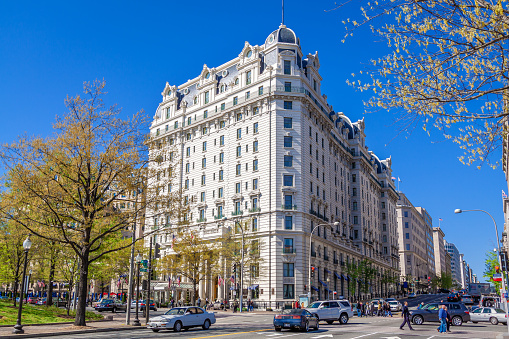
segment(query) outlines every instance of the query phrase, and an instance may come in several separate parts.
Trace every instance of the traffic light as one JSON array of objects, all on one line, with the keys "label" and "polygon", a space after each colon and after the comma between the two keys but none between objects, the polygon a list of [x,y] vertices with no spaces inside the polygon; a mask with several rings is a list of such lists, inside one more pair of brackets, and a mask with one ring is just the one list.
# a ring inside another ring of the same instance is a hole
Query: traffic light
[{"label": "traffic light", "polygon": [[160,251],[160,247],[161,247],[159,243],[156,243],[155,246],[154,254],[154,258],[158,259],[159,258],[161,257]]},{"label": "traffic light", "polygon": [[236,264],[234,264],[233,267],[233,273],[235,276],[236,272]]},{"label": "traffic light", "polygon": [[507,271],[508,266],[507,263],[507,253],[505,251],[501,251],[500,256],[501,265],[502,271]]},{"label": "traffic light", "polygon": [[313,266],[311,266],[311,278],[314,278],[315,274],[315,267]]},{"label": "traffic light", "polygon": [[496,273],[500,273],[500,267],[499,266],[495,266],[495,269]]}]

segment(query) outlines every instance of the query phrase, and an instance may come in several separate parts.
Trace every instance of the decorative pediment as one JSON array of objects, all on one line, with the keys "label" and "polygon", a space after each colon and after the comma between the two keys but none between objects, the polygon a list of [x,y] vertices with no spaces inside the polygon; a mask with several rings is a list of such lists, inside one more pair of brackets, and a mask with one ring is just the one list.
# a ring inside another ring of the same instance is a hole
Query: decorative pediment
[{"label": "decorative pediment", "polygon": [[224,198],[219,198],[215,199],[214,203],[217,205],[224,204]]},{"label": "decorative pediment", "polygon": [[238,194],[234,194],[232,197],[232,200],[242,200],[243,198],[243,197],[240,193],[236,193]]},{"label": "decorative pediment", "polygon": [[260,190],[259,189],[257,190],[253,190],[248,194],[251,196],[256,196],[261,194]]}]

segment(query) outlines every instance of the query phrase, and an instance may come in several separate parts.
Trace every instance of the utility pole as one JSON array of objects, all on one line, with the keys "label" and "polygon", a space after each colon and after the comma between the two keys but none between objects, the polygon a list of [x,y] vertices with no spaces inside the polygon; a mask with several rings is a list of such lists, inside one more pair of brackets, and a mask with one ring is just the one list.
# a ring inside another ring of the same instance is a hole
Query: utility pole
[{"label": "utility pole", "polygon": [[150,293],[151,279],[152,267],[151,263],[152,259],[152,236],[151,234],[150,239],[149,255],[148,262],[148,268],[147,289],[147,296],[145,306],[146,304],[146,310],[145,308],[146,314],[146,323],[147,325],[149,321],[150,301]]},{"label": "utility pole", "polygon": [[134,270],[134,246],[136,239],[136,219],[133,226],[132,235],[132,241],[130,258],[129,277],[129,285],[127,302],[126,321],[126,325],[130,325],[131,309],[132,295],[134,291],[133,285],[134,277],[133,278]]}]

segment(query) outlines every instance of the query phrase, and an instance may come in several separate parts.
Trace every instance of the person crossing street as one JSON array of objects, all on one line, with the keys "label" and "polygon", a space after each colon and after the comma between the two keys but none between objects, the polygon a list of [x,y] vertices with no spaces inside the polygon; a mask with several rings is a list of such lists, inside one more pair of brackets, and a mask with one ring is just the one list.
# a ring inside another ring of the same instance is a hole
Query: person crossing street
[{"label": "person crossing street", "polygon": [[404,330],[403,326],[407,323],[410,330],[415,330],[411,327],[410,318],[410,313],[408,307],[408,302],[404,302],[403,310],[402,311],[402,315],[401,315],[404,319],[404,320],[400,327],[400,330]]}]

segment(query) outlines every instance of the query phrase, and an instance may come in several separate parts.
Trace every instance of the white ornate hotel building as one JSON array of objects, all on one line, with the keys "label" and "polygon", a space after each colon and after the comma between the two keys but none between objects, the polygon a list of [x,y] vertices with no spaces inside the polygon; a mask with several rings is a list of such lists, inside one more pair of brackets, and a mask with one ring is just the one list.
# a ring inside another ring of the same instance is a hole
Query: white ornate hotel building
[{"label": "white ornate hotel building", "polygon": [[[311,289],[313,299],[326,299],[330,290],[349,298],[348,284],[357,283],[346,273],[346,264],[368,259],[379,272],[369,284],[369,295],[393,295],[399,286],[382,281],[384,276],[400,277],[396,205],[398,197],[391,179],[391,159],[380,160],[365,144],[364,121],[351,122],[343,113],[334,111],[322,91],[318,53],[305,55],[301,52],[300,41],[292,30],[283,25],[270,34],[262,45],[245,44],[237,57],[217,67],[209,68],[206,64],[196,77],[179,86],[166,85],[151,127],[151,133],[163,146],[176,149],[173,161],[179,162],[176,184],[194,201],[190,227],[202,237],[209,239],[221,236],[227,226],[235,220],[250,220],[249,235],[258,237],[262,262],[257,269],[245,268],[244,296],[273,304],[294,300]],[[215,276],[200,284],[201,298],[220,299],[227,294]],[[156,240],[161,245],[163,255],[170,253],[171,227]],[[162,218],[145,220],[148,227],[167,222]],[[310,249],[310,231],[319,224],[331,225],[333,229],[321,225],[314,233]],[[309,287],[308,274],[310,264],[315,268],[315,274]]]}]

